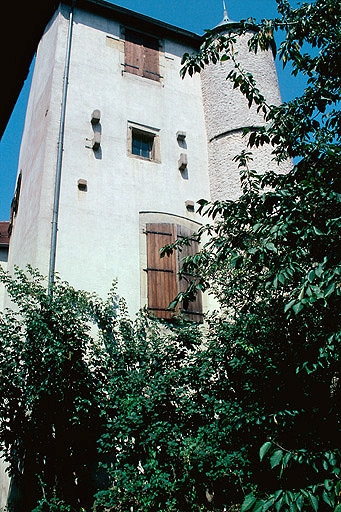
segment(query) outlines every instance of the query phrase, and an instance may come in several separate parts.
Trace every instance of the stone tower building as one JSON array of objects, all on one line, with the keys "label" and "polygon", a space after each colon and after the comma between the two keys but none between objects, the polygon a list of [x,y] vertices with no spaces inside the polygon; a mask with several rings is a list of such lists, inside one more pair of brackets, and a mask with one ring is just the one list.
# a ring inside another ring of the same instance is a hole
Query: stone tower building
[{"label": "stone tower building", "polygon": [[[28,262],[46,276],[54,269],[75,287],[106,294],[113,279],[118,278],[118,293],[125,298],[132,314],[145,305],[158,317],[169,318],[168,304],[182,287],[176,276],[180,263],[176,256],[160,260],[158,250],[164,245],[196,230],[202,221],[194,206],[200,198],[217,199],[238,197],[239,191],[239,171],[232,159],[247,143],[242,137],[243,127],[262,124],[261,117],[248,108],[246,99],[226,81],[229,63],[210,65],[200,74],[182,80],[179,75],[182,54],[197,50],[202,38],[195,34],[102,1],[78,0],[73,8],[68,1],[62,2],[47,27],[38,47],[20,154],[18,179],[22,189],[17,191],[11,226],[11,238],[8,267],[12,269],[14,264],[24,267]],[[248,54],[247,44],[248,34],[239,39],[237,47],[239,57],[245,67],[254,74],[269,101],[274,104],[281,101],[272,51]],[[207,297],[199,297],[196,303],[184,306],[183,311],[190,319],[199,320],[209,306]],[[271,161],[270,150],[261,148],[255,156],[255,167],[262,171]],[[227,32],[235,26],[226,17],[214,30],[217,34]]]},{"label": "stone tower building", "polygon": [[[201,198],[211,199],[236,198],[240,192],[238,168],[232,158],[247,146],[242,136],[243,128],[261,125],[263,120],[253,109],[249,110],[245,98],[225,80],[231,66],[227,62],[207,66],[202,73],[182,80],[179,75],[182,54],[196,51],[202,42],[200,36],[99,0],[79,0],[75,3],[63,0],[48,25],[38,47],[19,160],[17,186],[12,206],[8,268],[30,264],[46,276],[54,270],[76,287],[106,295],[113,279],[118,278],[118,291],[126,300],[131,314],[146,305],[159,318],[170,318],[169,303],[183,286],[176,276],[181,263],[176,255],[159,260],[159,248],[198,229],[202,220],[195,210],[195,202]],[[236,49],[243,66],[253,73],[269,103],[281,102],[272,51],[251,55],[246,47],[249,34],[239,38]],[[204,311],[210,307],[209,298],[200,296],[195,303],[183,305],[183,312],[190,319],[200,321]],[[262,171],[271,164],[270,149],[261,148],[254,154],[254,167]],[[5,505],[8,483],[0,463],[0,508]],[[2,241],[2,265],[7,266],[7,226],[0,226]],[[213,31],[218,34],[228,32],[236,26],[226,17]],[[188,251],[197,249],[194,243]]]}]

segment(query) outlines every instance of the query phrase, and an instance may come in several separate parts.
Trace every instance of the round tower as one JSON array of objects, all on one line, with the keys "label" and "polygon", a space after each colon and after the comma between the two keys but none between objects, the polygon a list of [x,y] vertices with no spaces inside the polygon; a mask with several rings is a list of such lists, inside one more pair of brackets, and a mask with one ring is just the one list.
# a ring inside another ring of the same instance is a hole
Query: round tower
[{"label": "round tower", "polygon": [[[233,84],[225,78],[234,67],[230,60],[207,65],[201,73],[203,99],[207,133],[211,200],[236,199],[241,193],[238,164],[232,159],[247,147],[248,137],[243,137],[243,130],[247,127],[258,127],[264,125],[264,120],[261,114],[256,112],[256,106],[248,107],[248,101],[238,89],[233,89]],[[269,104],[280,104],[281,100],[273,52],[271,48],[267,51],[260,51],[256,54],[249,52],[248,41],[254,33],[251,26],[249,31],[245,34],[236,36],[237,40],[234,49],[236,59],[244,70],[252,74],[256,81],[257,86]],[[265,145],[258,148],[252,147],[252,168],[261,173],[270,168],[276,170],[277,164],[272,159],[272,146]],[[212,31],[217,37],[234,31],[239,24],[230,20],[225,9],[224,18]]]}]

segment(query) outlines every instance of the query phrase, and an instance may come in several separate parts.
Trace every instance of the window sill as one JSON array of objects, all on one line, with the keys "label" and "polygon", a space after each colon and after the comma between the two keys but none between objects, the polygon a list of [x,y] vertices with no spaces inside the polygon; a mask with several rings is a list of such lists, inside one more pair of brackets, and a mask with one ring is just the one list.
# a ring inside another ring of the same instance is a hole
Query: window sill
[{"label": "window sill", "polygon": [[146,83],[159,87],[164,87],[163,81],[164,79],[163,75],[162,77],[161,75],[160,80],[154,80],[147,77],[140,76],[129,72],[124,69],[122,69],[122,76],[124,76],[131,80],[143,81],[141,82]]},{"label": "window sill", "polygon": [[152,159],[145,157],[133,154],[129,152],[127,154],[128,157],[136,159],[142,161],[159,164],[161,163],[161,160]]}]

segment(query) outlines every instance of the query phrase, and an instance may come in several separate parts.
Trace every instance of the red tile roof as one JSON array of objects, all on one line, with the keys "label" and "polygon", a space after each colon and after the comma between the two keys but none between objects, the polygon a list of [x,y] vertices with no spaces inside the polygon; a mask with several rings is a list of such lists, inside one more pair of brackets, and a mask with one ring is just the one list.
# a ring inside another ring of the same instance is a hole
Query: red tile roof
[{"label": "red tile roof", "polygon": [[3,245],[9,245],[9,237],[8,232],[9,222],[7,221],[0,221],[0,246]]}]

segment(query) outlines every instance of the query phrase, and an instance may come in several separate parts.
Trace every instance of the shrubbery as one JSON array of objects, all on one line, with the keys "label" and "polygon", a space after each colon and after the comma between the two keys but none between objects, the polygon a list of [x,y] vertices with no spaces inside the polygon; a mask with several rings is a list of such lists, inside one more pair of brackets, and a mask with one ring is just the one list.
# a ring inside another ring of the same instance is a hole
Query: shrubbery
[{"label": "shrubbery", "polygon": [[[85,512],[193,512],[239,510],[245,512],[325,510],[340,511],[340,420],[341,402],[340,367],[340,250],[341,154],[339,145],[341,132],[340,93],[340,3],[333,0],[319,0],[293,10],[286,1],[278,0],[280,18],[262,21],[250,44],[251,52],[269,47],[275,30],[283,30],[286,36],[279,50],[283,63],[291,61],[294,74],[304,72],[309,82],[303,96],[279,107],[268,105],[253,80],[235,60],[233,36],[222,36],[218,44],[208,37],[198,56],[184,56],[184,72],[193,73],[209,62],[230,59],[236,64],[229,78],[264,113],[266,126],[249,134],[249,146],[272,143],[277,161],[293,156],[295,164],[286,176],[267,172],[260,176],[253,171],[251,153],[244,152],[235,160],[241,171],[242,195],[239,200],[211,204],[201,200],[199,209],[210,221],[197,234],[203,245],[199,255],[186,261],[183,271],[196,275],[188,292],[191,297],[199,289],[207,289],[218,296],[220,311],[209,316],[205,327],[183,322],[161,323],[141,312],[133,322],[114,292],[105,301],[57,281],[52,298],[47,294],[42,277],[32,269],[27,278],[20,270],[13,279],[1,271],[1,276],[17,309],[0,316],[0,388],[3,400],[0,406],[0,441],[13,478],[17,510]],[[250,26],[242,23],[239,33]],[[165,253],[176,249],[168,246]]]}]

